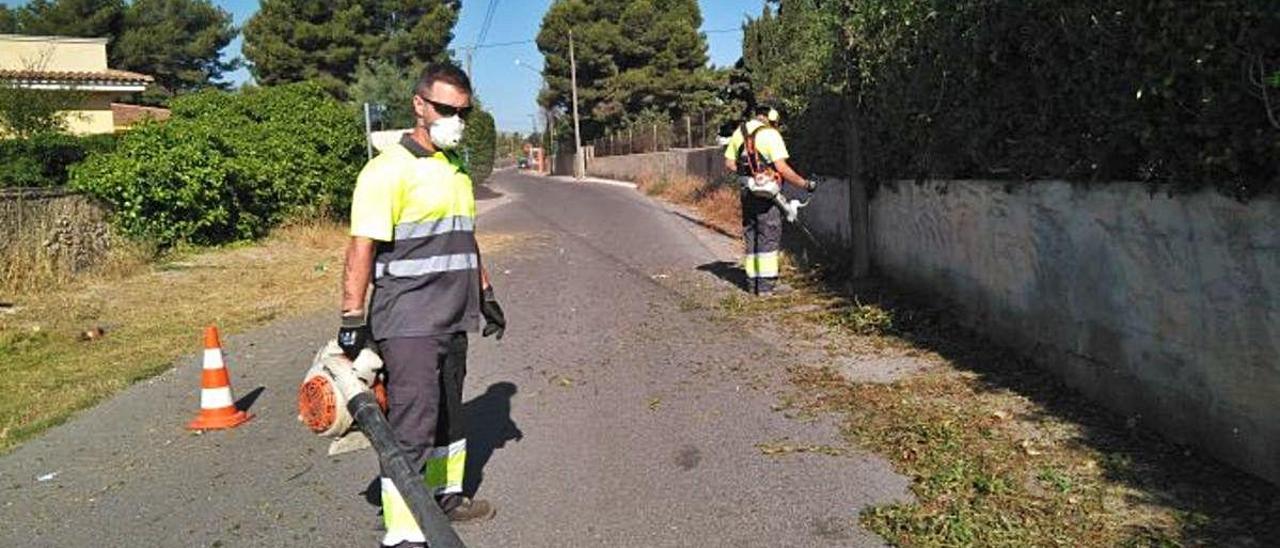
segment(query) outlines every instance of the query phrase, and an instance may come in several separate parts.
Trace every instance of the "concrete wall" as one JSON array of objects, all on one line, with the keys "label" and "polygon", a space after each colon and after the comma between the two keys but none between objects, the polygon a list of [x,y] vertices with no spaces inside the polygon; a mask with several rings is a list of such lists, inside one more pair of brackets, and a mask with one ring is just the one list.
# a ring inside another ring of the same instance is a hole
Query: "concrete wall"
[{"label": "concrete wall", "polygon": [[[1116,184],[1087,187],[1061,182],[1027,184],[969,181],[916,183],[898,182],[881,186],[870,198],[863,184],[826,177],[801,219],[828,258],[843,255],[854,272],[865,272],[867,262],[890,282],[954,304],[964,323],[1031,357],[1087,396],[1182,443],[1191,444],[1280,485],[1280,199],[1258,199],[1244,205],[1211,192],[1175,197],[1151,193],[1141,184]],[[632,180],[641,175],[721,175],[720,148],[594,158],[586,171],[593,176]]]},{"label": "concrete wall", "polygon": [[0,235],[0,260],[6,267],[43,268],[56,272],[70,274],[91,268],[107,255],[110,244],[110,231],[105,210],[87,197],[62,190],[50,189],[0,189]]},{"label": "concrete wall", "polygon": [[112,101],[121,95],[107,92],[89,92],[78,109],[65,111],[68,132],[79,135],[111,133],[115,131],[114,116],[111,107]]},{"label": "concrete wall", "polygon": [[588,162],[586,170],[587,175],[604,178],[633,181],[642,176],[665,177],[691,175],[710,180],[720,177],[724,173],[723,169],[722,148],[716,147],[689,149],[672,149],[668,151],[652,153],[601,157],[597,155]]},{"label": "concrete wall", "polygon": [[400,141],[404,135],[412,131],[411,129],[394,129],[392,130],[374,131],[370,132],[369,140],[375,152],[381,152],[386,147]]},{"label": "concrete wall", "polygon": [[0,35],[0,68],[12,70],[74,71],[92,72],[108,69],[106,49],[108,38],[86,38],[10,35]]},{"label": "concrete wall", "polygon": [[[1280,201],[1259,199],[1245,205],[1210,192],[1176,197],[1150,194],[1141,184],[1086,187],[1059,182],[1009,185],[987,182],[894,183],[880,188],[869,205],[871,259],[878,272],[891,282],[953,302],[968,323],[1027,354],[1093,399],[1157,429],[1175,441],[1193,444],[1246,470],[1280,484]],[[842,215],[834,205],[809,219],[838,233]]]}]

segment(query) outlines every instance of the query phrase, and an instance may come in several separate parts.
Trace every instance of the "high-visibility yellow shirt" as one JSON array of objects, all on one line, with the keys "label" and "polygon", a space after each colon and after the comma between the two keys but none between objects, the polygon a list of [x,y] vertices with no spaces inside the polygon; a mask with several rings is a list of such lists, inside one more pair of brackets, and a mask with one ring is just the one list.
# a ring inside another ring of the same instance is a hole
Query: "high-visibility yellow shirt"
[{"label": "high-visibility yellow shirt", "polygon": [[[779,131],[772,127],[767,127],[755,133],[755,140],[756,148],[766,162],[772,163],[790,158],[784,141]],[[727,159],[736,161],[743,152],[745,139],[740,125],[733,133],[723,155]],[[752,132],[766,124],[758,120],[751,120],[746,123],[748,133]]]},{"label": "high-visibility yellow shirt", "polygon": [[370,238],[378,242],[374,263],[374,289],[369,308],[369,323],[375,338],[426,336],[476,330],[479,326],[479,251],[474,235],[476,209],[471,178],[456,155],[439,151],[429,152],[406,135],[401,141],[388,147],[365,165],[358,178],[351,209],[351,235]]}]

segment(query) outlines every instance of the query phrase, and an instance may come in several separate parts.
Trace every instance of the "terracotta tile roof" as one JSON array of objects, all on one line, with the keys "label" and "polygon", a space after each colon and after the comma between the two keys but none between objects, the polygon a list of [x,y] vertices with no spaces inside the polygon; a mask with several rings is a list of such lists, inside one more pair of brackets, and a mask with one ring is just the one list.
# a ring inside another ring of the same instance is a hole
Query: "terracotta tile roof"
[{"label": "terracotta tile roof", "polygon": [[119,103],[111,103],[114,126],[120,128],[129,127],[142,120],[149,119],[160,121],[167,120],[170,116],[170,110],[165,108]]},{"label": "terracotta tile roof", "polygon": [[97,71],[58,71],[24,70],[0,69],[0,79],[11,80],[52,80],[86,82],[99,82],[104,81],[128,83],[149,83],[155,80],[149,75],[114,69],[108,69]]}]

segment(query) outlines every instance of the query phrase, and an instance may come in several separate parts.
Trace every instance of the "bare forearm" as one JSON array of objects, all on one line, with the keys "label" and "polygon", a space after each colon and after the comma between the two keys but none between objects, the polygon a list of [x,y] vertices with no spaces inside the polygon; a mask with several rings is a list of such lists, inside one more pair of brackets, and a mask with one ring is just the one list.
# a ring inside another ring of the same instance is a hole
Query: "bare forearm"
[{"label": "bare forearm", "polygon": [[726,171],[731,172],[736,172],[737,170],[736,162],[733,160],[725,158],[724,162],[724,166]]},{"label": "bare forearm", "polygon": [[363,312],[367,288],[371,280],[374,254],[374,243],[371,239],[359,237],[352,237],[346,250],[343,277],[343,289],[341,310],[343,314],[349,314]]},{"label": "bare forearm", "polygon": [[798,188],[804,189],[808,189],[807,181],[793,170],[785,160],[778,160],[775,164],[776,168],[782,176],[785,181],[790,183]]},{"label": "bare forearm", "polygon": [[491,280],[488,271],[483,262],[483,255],[477,243],[477,254],[479,266],[480,288],[481,286],[482,291],[491,287]]}]

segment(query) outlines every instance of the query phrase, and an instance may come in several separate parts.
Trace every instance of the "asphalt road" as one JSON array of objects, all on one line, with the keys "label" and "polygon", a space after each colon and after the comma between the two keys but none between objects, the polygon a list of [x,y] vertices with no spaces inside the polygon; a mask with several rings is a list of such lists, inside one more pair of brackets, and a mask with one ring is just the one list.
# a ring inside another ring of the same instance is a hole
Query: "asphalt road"
[{"label": "asphalt road", "polygon": [[[832,443],[836,434],[831,424],[790,420],[771,408],[787,388],[782,369],[796,358],[691,304],[688,294],[736,290],[698,267],[733,257],[734,243],[625,187],[552,181],[506,172],[496,174],[482,200],[479,230],[511,235],[515,244],[484,257],[511,324],[503,342],[472,338],[466,406],[471,430],[468,486],[498,506],[494,521],[458,528],[468,546],[872,546],[884,543],[856,525],[860,508],[906,497],[906,481],[873,455],[763,454],[757,444],[786,439],[804,443]],[[376,546],[381,534],[378,509],[365,494],[377,474],[376,457],[369,451],[328,457],[327,441],[313,436],[296,421],[296,387],[316,348],[336,330],[334,313],[288,320],[223,341],[236,394],[257,418],[234,430],[193,435],[183,429],[198,404],[199,362],[195,352],[159,377],[142,382],[0,459],[0,546]]]}]

